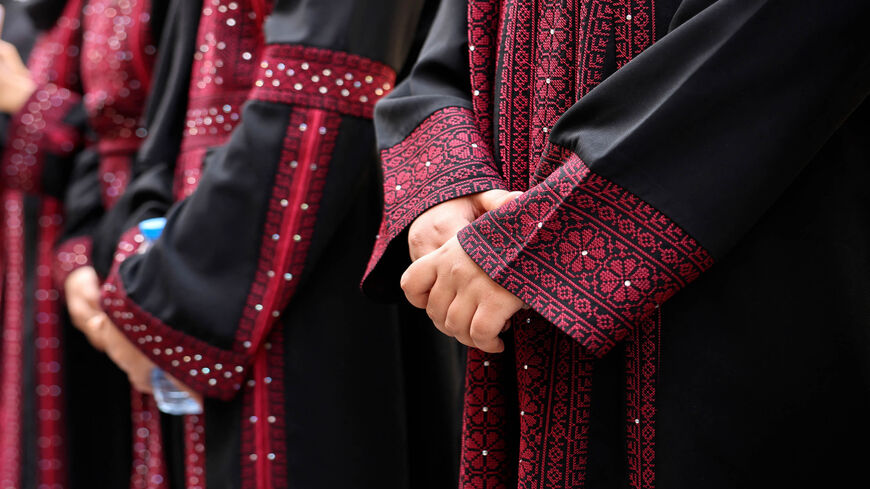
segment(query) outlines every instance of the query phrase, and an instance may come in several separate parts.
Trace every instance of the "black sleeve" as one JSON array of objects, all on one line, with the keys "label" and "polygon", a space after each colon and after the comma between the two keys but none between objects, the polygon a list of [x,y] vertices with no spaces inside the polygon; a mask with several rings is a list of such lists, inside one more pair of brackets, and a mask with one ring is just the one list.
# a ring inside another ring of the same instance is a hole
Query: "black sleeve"
[{"label": "black sleeve", "polygon": [[681,16],[669,34],[627,64],[565,112],[550,133],[549,146],[535,173],[537,185],[503,208],[486,214],[458,234],[463,248],[494,279],[594,353],[603,354],[653,310],[724,256],[785,190],[819,150],[866,97],[870,88],[870,55],[866,49],[864,18],[870,13],[870,3],[858,0],[812,1],[719,0],[692,16]]},{"label": "black sleeve", "polygon": [[[164,233],[145,254],[135,253],[141,238],[133,228],[124,234],[116,252],[116,261],[103,290],[103,306],[121,330],[161,367],[206,396],[233,398],[248,374],[247,368],[298,289],[305,285],[307,264],[329,258],[319,256],[341,231],[340,224],[356,206],[372,204],[373,195],[360,191],[375,177],[374,132],[371,122],[374,102],[394,87],[396,69],[384,62],[336,49],[278,42],[266,45],[258,63],[257,75],[238,126],[227,143],[209,154],[197,190],[169,210]],[[373,25],[355,24],[355,36],[387,36],[390,32],[378,32]],[[275,9],[291,18],[293,2],[289,0]],[[272,18],[266,28],[285,29]],[[346,2],[348,7],[362,8],[360,2]],[[393,21],[417,21],[411,15]],[[396,0],[397,10],[408,9]]]}]

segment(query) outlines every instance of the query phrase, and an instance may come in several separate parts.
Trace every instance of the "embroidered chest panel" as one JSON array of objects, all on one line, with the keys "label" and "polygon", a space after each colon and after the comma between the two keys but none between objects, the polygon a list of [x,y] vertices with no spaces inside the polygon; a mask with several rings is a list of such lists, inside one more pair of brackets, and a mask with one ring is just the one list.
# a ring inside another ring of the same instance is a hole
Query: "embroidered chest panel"
[{"label": "embroidered chest panel", "polygon": [[544,150],[550,130],[564,112],[605,78],[651,44],[654,31],[652,1],[646,0],[471,0],[469,7],[469,45],[475,113],[483,126],[496,128],[494,153],[501,164],[503,174],[511,189],[524,191],[532,182],[532,176]]},{"label": "embroidered chest panel", "polygon": [[82,42],[81,75],[85,93],[84,102],[93,126],[102,139],[141,139],[146,135],[142,121],[143,110],[147,96],[156,49],[151,41],[150,28],[150,0],[90,0],[82,11],[84,32]]},{"label": "embroidered chest panel", "polygon": [[175,191],[176,199],[181,199],[191,194],[197,186],[201,175],[203,159],[208,148],[224,144],[241,119],[241,110],[253,84],[264,42],[262,31],[263,16],[271,9],[272,0],[207,0],[203,6],[193,62],[182,152],[176,166]]}]

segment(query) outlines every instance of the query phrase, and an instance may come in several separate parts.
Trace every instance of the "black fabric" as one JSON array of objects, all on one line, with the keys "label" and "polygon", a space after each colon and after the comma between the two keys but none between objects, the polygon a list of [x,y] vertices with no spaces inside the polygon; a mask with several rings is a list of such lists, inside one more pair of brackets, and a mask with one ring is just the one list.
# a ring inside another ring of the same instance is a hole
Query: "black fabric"
[{"label": "black fabric", "polygon": [[627,460],[625,455],[626,439],[625,419],[626,415],[625,376],[625,366],[624,345],[618,345],[613,351],[595,364],[591,384],[591,405],[588,437],[589,441],[586,481],[588,488],[629,488],[625,475],[627,470]]},{"label": "black fabric", "polygon": [[267,44],[298,44],[357,54],[386,64],[398,72],[405,61],[417,32],[423,1],[372,0],[351,2],[347,0],[278,0],[265,26]]},{"label": "black fabric", "polygon": [[870,234],[865,224],[870,216],[870,196],[866,189],[870,151],[866,136],[870,127],[870,108],[863,106],[850,117],[776,203],[729,254],[709,272],[663,307],[662,345],[658,395],[658,486],[663,487],[843,487],[865,477],[862,468],[870,450],[852,442],[870,436],[870,428],[855,419],[855,414],[870,410],[870,329],[870,285],[865,272],[870,266]]},{"label": "black fabric", "polygon": [[34,26],[39,30],[45,31],[51,28],[62,13],[63,9],[68,0],[27,0],[24,4]]},{"label": "black fabric", "polygon": [[130,387],[126,375],[111,362],[106,355],[96,351],[79,331],[73,327],[65,311],[63,315],[63,379],[67,437],[66,441],[71,489],[120,488],[129,487],[132,464],[132,431],[130,397]]},{"label": "black fabric", "polygon": [[391,147],[401,141],[429,115],[442,108],[452,106],[471,108],[467,36],[467,23],[452,22],[456,18],[466,19],[466,0],[444,0],[440,4],[431,29],[440,35],[428,36],[408,77],[377,105],[375,115],[376,120],[390,120],[392,124],[378,125],[377,144],[380,149]]},{"label": "black fabric", "polygon": [[[242,118],[244,122],[238,126],[228,144],[212,153],[207,172],[202,175],[199,188],[193,195],[173,207],[167,215],[168,221],[161,237],[146,254],[128,258],[120,267],[128,295],[144,308],[166,323],[224,349],[231,349],[238,325],[257,266],[265,214],[271,194],[272,183],[281,154],[285,134],[292,107],[253,101],[245,107]],[[215,191],[199,191],[212,186]]]},{"label": "black fabric", "polygon": [[61,242],[74,237],[89,236],[96,226],[102,214],[102,205],[101,190],[99,178],[99,155],[96,148],[92,146],[79,152],[75,155],[64,197],[64,229]]},{"label": "black fabric", "polygon": [[466,349],[463,345],[441,334],[432,324],[426,313],[407,304],[397,304],[397,322],[400,326],[401,369],[407,406],[405,414],[408,444],[413,450],[406,453],[409,466],[409,488],[439,488],[454,487],[459,476],[459,453],[461,445],[460,427],[463,404],[463,383],[457,380],[463,377],[465,369]]},{"label": "black fabric", "polygon": [[239,461],[242,457],[240,450],[241,443],[242,403],[242,398],[238,397],[231,401],[221,401],[205,398],[204,402],[206,439],[206,487],[217,489],[235,489],[241,487]]},{"label": "black fabric", "polygon": [[163,457],[165,464],[167,476],[167,484],[170,489],[183,489],[187,487],[186,483],[187,479],[186,466],[187,459],[186,454],[185,426],[186,420],[184,416],[172,415],[160,412],[160,422],[162,439]]}]

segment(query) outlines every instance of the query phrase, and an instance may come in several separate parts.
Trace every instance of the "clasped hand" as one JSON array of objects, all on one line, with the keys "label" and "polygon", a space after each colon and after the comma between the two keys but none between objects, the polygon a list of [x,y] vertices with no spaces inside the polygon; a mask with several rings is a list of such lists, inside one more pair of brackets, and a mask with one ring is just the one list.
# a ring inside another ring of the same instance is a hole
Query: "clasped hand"
[{"label": "clasped hand", "polygon": [[492,190],[454,199],[435,206],[420,215],[409,228],[409,247],[412,264],[401,277],[401,286],[409,302],[414,306],[425,310],[436,327],[444,334],[455,338],[463,344],[490,353],[503,352],[504,344],[498,335],[507,328],[508,320],[525,305],[522,301],[492,280],[462,249],[456,236],[458,232],[485,212],[496,209],[517,197],[522,192],[509,192],[502,190]]}]

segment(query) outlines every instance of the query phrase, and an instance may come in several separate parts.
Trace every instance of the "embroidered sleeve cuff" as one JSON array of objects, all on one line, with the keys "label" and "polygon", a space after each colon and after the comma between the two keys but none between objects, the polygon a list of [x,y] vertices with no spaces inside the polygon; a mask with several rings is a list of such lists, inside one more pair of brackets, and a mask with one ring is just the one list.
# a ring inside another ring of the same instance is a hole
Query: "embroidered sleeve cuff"
[{"label": "embroidered sleeve cuff", "polygon": [[66,156],[72,153],[79,145],[81,138],[80,127],[66,122],[66,117],[80,102],[80,96],[64,88],[59,88],[51,83],[38,87],[19,112],[14,116],[8,129],[10,139],[3,160],[3,179],[7,187],[29,192],[39,191],[43,165],[46,155]]},{"label": "embroidered sleeve cuff", "polygon": [[64,290],[64,285],[69,275],[77,269],[86,266],[92,266],[92,241],[90,237],[85,236],[71,238],[63,242],[57,247],[55,255],[56,260],[53,272],[55,283],[59,290]]},{"label": "embroidered sleeve cuff", "polygon": [[603,355],[660,305],[712,265],[712,256],[670,219],[628,191],[591,172],[573,152],[554,147],[549,159],[562,164],[547,179],[504,207],[486,214],[459,233],[460,243],[472,259],[498,283],[520,298],[557,327],[578,341],[594,355]]},{"label": "embroidered sleeve cuff", "polygon": [[[390,245],[421,213],[438,204],[452,199],[479,192],[505,187],[489,149],[478,129],[472,111],[462,107],[448,107],[435,112],[426,119],[402,142],[381,152],[384,174],[384,215],[364,280],[364,287],[371,288],[367,282],[375,281],[372,276],[385,254],[407,253],[406,243]],[[398,275],[394,281],[398,285]]]},{"label": "embroidered sleeve cuff", "polygon": [[137,230],[133,229],[124,234],[119,244],[112,270],[102,290],[103,308],[117,327],[126,336],[159,367],[202,395],[227,400],[236,395],[246,375],[245,358],[242,354],[221,349],[174,329],[138,306],[127,294],[119,272],[120,264],[128,257],[136,253],[144,240]]}]

